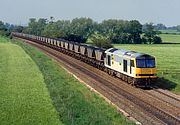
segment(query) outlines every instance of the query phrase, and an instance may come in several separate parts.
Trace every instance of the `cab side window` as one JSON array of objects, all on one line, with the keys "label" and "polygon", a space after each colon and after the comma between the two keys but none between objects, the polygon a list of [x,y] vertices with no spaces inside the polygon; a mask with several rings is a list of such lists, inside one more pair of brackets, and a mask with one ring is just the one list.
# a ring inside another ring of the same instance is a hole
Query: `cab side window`
[{"label": "cab side window", "polygon": [[109,55],[107,55],[107,63],[110,67],[111,65],[111,56]]},{"label": "cab side window", "polygon": [[134,60],[130,60],[130,66],[133,67],[134,67]]}]

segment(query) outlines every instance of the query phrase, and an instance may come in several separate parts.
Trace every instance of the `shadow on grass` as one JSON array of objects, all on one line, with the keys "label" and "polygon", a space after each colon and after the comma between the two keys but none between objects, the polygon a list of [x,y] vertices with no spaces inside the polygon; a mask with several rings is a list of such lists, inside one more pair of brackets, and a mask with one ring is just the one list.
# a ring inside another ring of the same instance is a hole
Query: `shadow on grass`
[{"label": "shadow on grass", "polygon": [[160,79],[159,77],[154,85],[159,88],[169,90],[174,90],[172,89],[176,88],[177,84],[169,80],[162,77],[160,77]]}]

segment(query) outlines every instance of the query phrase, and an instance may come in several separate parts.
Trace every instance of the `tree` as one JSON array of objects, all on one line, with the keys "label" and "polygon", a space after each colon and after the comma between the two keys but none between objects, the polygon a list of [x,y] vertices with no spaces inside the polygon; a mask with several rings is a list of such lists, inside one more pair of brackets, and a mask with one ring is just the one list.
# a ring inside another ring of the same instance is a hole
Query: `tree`
[{"label": "tree", "polygon": [[148,25],[148,23],[144,25],[144,29],[143,42],[146,43],[150,44],[157,43],[161,43],[162,41],[160,37],[156,35],[158,34],[157,33],[154,28],[153,23],[149,23]]},{"label": "tree", "polygon": [[131,39],[127,33],[122,33],[118,35],[115,35],[111,38],[112,42],[112,43],[119,44],[131,44]]},{"label": "tree", "polygon": [[0,30],[3,31],[1,30],[6,30],[6,28],[3,22],[1,20],[0,22]]},{"label": "tree", "polygon": [[42,35],[42,32],[47,24],[47,19],[41,18],[37,21],[37,33],[40,35]]},{"label": "tree", "polygon": [[9,36],[10,34],[8,31],[8,30],[5,25],[1,20],[0,23],[0,35],[5,36]]},{"label": "tree", "polygon": [[54,23],[55,18],[52,16],[51,15],[49,23]]},{"label": "tree", "polygon": [[180,32],[180,25],[177,26],[177,31]]},{"label": "tree", "polygon": [[163,24],[159,23],[161,24],[158,24],[154,26],[155,30],[164,30],[168,28]]},{"label": "tree", "polygon": [[94,32],[94,25],[96,24],[92,19],[88,18],[76,18],[72,20],[70,25],[68,34],[67,35],[67,39],[70,38],[71,38],[71,40],[78,42],[86,42],[87,38]]},{"label": "tree", "polygon": [[99,27],[100,27],[99,32],[106,35],[111,39],[113,43],[127,43],[131,44],[134,43],[138,44],[136,43],[141,43],[141,39],[140,35],[142,32],[142,25],[138,22],[140,21],[135,20],[129,21],[122,20],[108,19],[110,20],[105,20],[101,23]]},{"label": "tree", "polygon": [[158,44],[162,43],[162,39],[158,36],[156,36],[153,38],[154,44]]},{"label": "tree", "polygon": [[142,34],[142,26],[139,21],[135,20],[131,20],[133,21],[130,21],[128,27],[129,25],[128,30],[129,35],[130,33],[129,37],[131,40],[131,42],[129,43],[140,44],[142,42],[141,39],[140,34]]},{"label": "tree", "polygon": [[105,20],[100,24],[98,25],[100,25],[99,28],[99,32],[103,34],[107,34],[110,38],[114,36],[115,35],[123,33],[127,33],[127,27],[128,21],[120,20],[112,19],[108,19],[110,20]]},{"label": "tree", "polygon": [[91,39],[93,43],[93,45],[98,47],[108,49],[108,48],[112,48],[113,47],[111,43],[111,40],[109,38],[102,36],[104,35],[99,34],[95,34],[91,36]]},{"label": "tree", "polygon": [[25,28],[24,31],[26,33],[37,35],[42,35],[42,32],[47,24],[47,19],[41,18],[40,18],[37,22],[35,18],[30,18],[29,20],[28,27]]},{"label": "tree", "polygon": [[23,32],[24,27],[22,26],[11,26],[10,29],[11,32],[19,32],[19,33]]},{"label": "tree", "polygon": [[66,38],[67,36],[68,31],[69,33],[70,21],[63,20],[61,21],[60,19],[59,21],[52,23],[48,23],[50,24],[46,25],[42,33],[42,35],[49,37],[56,38]]},{"label": "tree", "polygon": [[156,34],[155,30],[154,29],[153,23],[152,23],[147,24],[149,23],[145,24],[144,35],[145,39],[146,37],[147,43],[152,44],[153,42],[153,38]]}]

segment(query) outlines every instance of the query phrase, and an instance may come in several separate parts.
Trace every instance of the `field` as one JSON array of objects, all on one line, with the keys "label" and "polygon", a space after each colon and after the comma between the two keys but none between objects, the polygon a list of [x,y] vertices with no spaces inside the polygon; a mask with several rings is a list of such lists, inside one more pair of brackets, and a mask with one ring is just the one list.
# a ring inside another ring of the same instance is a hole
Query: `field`
[{"label": "field", "polygon": [[59,125],[61,124],[58,118],[58,114],[53,105],[44,81],[42,74],[36,65],[30,57],[24,52],[22,48],[14,44],[9,43],[10,39],[0,38],[0,125],[33,125],[31,124],[38,125]]},{"label": "field", "polygon": [[180,34],[180,32],[179,32],[176,30],[158,30],[162,32],[162,33],[175,34]]},{"label": "field", "polygon": [[161,34],[159,35],[162,39],[163,43],[176,43],[180,44],[180,35],[170,34]]},{"label": "field", "polygon": [[114,45],[114,47],[119,48],[120,48],[137,51],[147,53],[152,55],[156,57],[158,72],[158,76],[163,77],[162,82],[160,83],[164,84],[163,86],[175,92],[180,92],[180,64],[179,66],[180,58],[180,44],[168,44],[150,45],[123,45],[117,44],[119,45]]},{"label": "field", "polygon": [[77,80],[71,75],[69,74],[61,67],[48,57],[43,54],[43,53],[32,47],[28,45],[18,42],[16,43],[23,48],[31,57],[36,63],[38,66],[44,77],[44,80],[49,91],[53,104],[58,112],[59,116],[59,118],[62,122],[63,124],[68,125],[89,125],[87,124],[96,125],[113,125],[128,124],[132,124],[134,123],[128,121],[125,117],[118,113],[115,108],[111,106],[100,97],[96,94],[92,92]]},{"label": "field", "polygon": [[96,94],[92,92],[56,63],[48,57],[41,52],[34,48],[26,44],[18,42],[13,40],[13,45],[11,40],[4,38],[0,38],[0,78],[1,83],[0,90],[0,124],[5,125],[29,125],[33,124],[38,125],[58,125],[62,124],[69,125],[81,125],[90,124],[107,125],[114,124],[112,125],[127,124],[134,124],[118,113],[115,108],[111,106],[100,97]]},{"label": "field", "polygon": [[[105,125],[134,124],[128,120],[125,117],[118,113],[114,107],[110,106],[100,97],[97,94],[93,93],[71,75],[69,74],[55,62],[38,50],[26,44],[4,38],[0,38],[0,79],[1,83],[0,90],[0,124],[10,124],[15,125],[32,124],[52,125],[60,124],[71,125],[77,125],[92,124]],[[179,66],[180,58],[180,44],[169,44],[147,45],[121,45],[114,45],[114,47],[144,52],[155,56],[157,61],[158,73],[163,87],[178,93],[180,92],[180,64]]]}]

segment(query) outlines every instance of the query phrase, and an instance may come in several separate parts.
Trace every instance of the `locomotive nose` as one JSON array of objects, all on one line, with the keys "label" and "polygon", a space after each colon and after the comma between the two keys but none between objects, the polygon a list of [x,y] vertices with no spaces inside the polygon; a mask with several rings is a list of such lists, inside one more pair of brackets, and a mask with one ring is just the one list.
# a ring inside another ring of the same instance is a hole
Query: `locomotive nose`
[{"label": "locomotive nose", "polygon": [[140,71],[141,74],[155,74],[156,72],[156,68],[141,68]]},{"label": "locomotive nose", "polygon": [[140,68],[135,71],[137,71],[136,74],[137,72],[136,76],[139,78],[147,78],[154,77],[152,78],[156,77],[156,68]]}]

